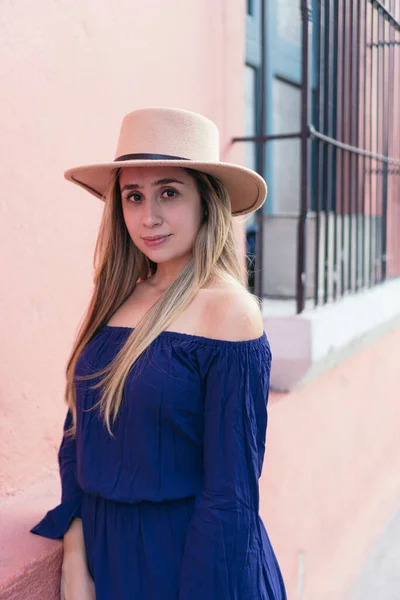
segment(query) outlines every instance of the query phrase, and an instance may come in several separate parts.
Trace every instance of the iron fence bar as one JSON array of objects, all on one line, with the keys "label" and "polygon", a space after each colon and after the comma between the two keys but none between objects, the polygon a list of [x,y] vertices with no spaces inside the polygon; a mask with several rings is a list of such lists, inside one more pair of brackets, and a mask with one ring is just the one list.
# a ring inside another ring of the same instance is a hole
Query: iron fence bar
[{"label": "iron fence bar", "polygon": [[[328,303],[329,287],[329,278],[330,274],[329,270],[330,264],[329,259],[330,237],[330,221],[332,200],[334,196],[333,165],[334,163],[334,152],[335,148],[331,145],[325,145],[326,168],[325,173],[325,228],[324,261],[324,303]],[[332,30],[333,22],[334,0],[326,0],[328,9],[326,13],[326,63],[327,67],[325,71],[326,75],[326,100],[325,104],[326,108],[326,130],[328,135],[333,136],[333,60],[334,62],[333,52],[334,42]]]},{"label": "iron fence bar", "polygon": [[[377,11],[378,25],[378,46],[377,50],[378,54],[377,98],[376,125],[377,136],[376,140],[377,144],[376,148],[378,152],[382,152],[383,147],[382,143],[383,117],[384,110],[383,106],[384,102],[382,81],[384,86],[383,59],[382,30],[383,20],[379,7]],[[377,279],[379,283],[382,281],[382,248],[383,220],[383,197],[382,178],[380,174],[377,174],[377,208],[379,217],[377,220],[377,226],[378,230],[376,235],[378,240],[376,256]]]},{"label": "iron fence bar", "polygon": [[[338,158],[338,152],[336,147],[332,147],[332,197],[333,205],[332,209],[333,213],[333,260],[331,273],[332,285],[332,295],[335,299],[335,283],[337,279],[338,268],[337,243],[338,224],[337,201],[337,179],[336,175]],[[334,100],[334,89],[337,84],[338,70],[338,57],[337,52],[333,52],[332,81],[332,112],[331,135],[334,136],[336,131],[337,111],[337,103],[333,104]],[[338,0],[333,0],[333,46],[337,51],[338,43]]]},{"label": "iron fence bar", "polygon": [[[389,125],[395,121],[394,100],[395,102],[394,91],[394,55],[395,47],[389,43],[388,50],[388,77],[389,81],[388,102],[388,148],[387,153],[393,153],[394,148],[393,139],[393,130]],[[393,251],[396,247],[394,240],[394,228],[392,224],[392,229],[390,233],[390,247],[392,259],[390,265],[390,276],[391,276],[395,262],[392,256]],[[390,195],[390,204],[392,217],[391,220],[391,225],[393,221],[395,201],[395,197],[393,193],[393,177],[390,178],[390,187],[389,191]],[[394,41],[395,30],[389,26],[389,42]],[[386,167],[386,172],[388,178],[392,173],[387,164]]]},{"label": "iron fence bar", "polygon": [[[261,0],[261,54],[260,77],[261,96],[260,105],[260,117],[258,127],[258,137],[264,137],[266,133],[266,112],[265,102],[266,70],[266,14],[265,1]],[[263,298],[263,261],[264,219],[263,209],[256,212],[256,244],[255,249],[256,253],[254,265],[254,292],[257,297]],[[265,144],[259,139],[257,156],[258,160],[258,171],[263,177],[265,174]]]},{"label": "iron fence bar", "polygon": [[[400,174],[400,168],[395,169],[387,168],[387,170],[388,174],[392,174],[395,175]],[[374,174],[382,174],[384,171],[384,169],[382,169],[376,168],[371,171]]]},{"label": "iron fence bar", "polygon": [[[381,67],[381,84],[383,84],[381,90],[381,117],[379,135],[380,151],[385,154],[386,138],[387,104],[387,91],[386,68],[387,64],[385,43],[386,35],[386,21],[381,9],[380,12],[380,26],[381,35],[380,39]],[[382,164],[383,172],[379,174],[380,182],[381,211],[380,230],[380,243],[379,248],[380,254],[379,258],[380,278],[381,283],[386,279],[386,246],[387,240],[386,219],[387,197],[387,190],[385,184],[385,169],[386,163]]]},{"label": "iron fence bar", "polygon": [[[376,193],[377,213],[379,217],[376,221],[375,235],[379,242],[376,247],[375,261],[376,265],[376,277],[379,283],[382,279],[382,232],[383,204],[381,181],[383,180],[377,176],[376,185]],[[384,86],[382,63],[382,47],[379,43],[377,50],[378,56],[377,79],[377,100],[376,123],[376,148],[377,152],[381,152],[381,138],[383,110],[382,91],[382,85]],[[382,39],[382,25],[383,21],[381,11],[377,10],[378,28],[378,44]]]},{"label": "iron fence bar", "polygon": [[[355,218],[354,202],[356,193],[354,172],[356,163],[355,159],[356,155],[352,152],[349,156],[349,185],[348,208],[348,218],[349,222],[348,231],[348,290],[353,291],[353,269],[355,269],[355,263],[353,239],[353,214]],[[349,93],[349,101],[350,109],[349,114],[354,116],[357,112],[356,83],[356,76],[355,45],[354,34],[356,19],[354,16],[354,8],[355,4],[353,0],[349,7],[349,18],[350,22],[349,26],[350,42],[349,67],[350,80]],[[349,140],[352,145],[356,145],[357,141],[355,137],[355,118],[350,120],[349,135]]]},{"label": "iron fence bar", "polygon": [[[389,90],[386,86],[388,66],[387,48],[385,46],[387,30],[386,23],[384,20],[382,24],[383,40],[384,46],[382,49],[382,57],[383,69],[382,78],[384,83],[382,91],[383,100],[382,107],[382,147],[383,151],[387,156],[389,149],[388,143],[389,141],[388,116],[389,106]],[[381,258],[381,280],[383,281],[387,279],[388,239],[388,187],[387,164],[385,162],[381,179],[382,179],[382,235]]]},{"label": "iron fence bar", "polygon": [[382,162],[386,162],[392,164],[400,165],[400,159],[396,159],[389,157],[373,152],[368,151],[352,145],[341,142],[316,130],[312,123],[309,127],[309,132],[311,137],[317,138],[349,152],[353,152],[376,160]]},{"label": "iron fence bar", "polygon": [[[377,10],[378,32],[378,44],[377,53],[378,57],[377,80],[377,100],[376,123],[376,148],[377,152],[381,152],[382,147],[381,142],[382,106],[382,49],[383,49],[381,44],[382,38],[381,25],[382,27],[382,16],[380,10]],[[377,174],[376,181],[376,198],[378,219],[376,221],[376,239],[378,240],[375,259],[376,263],[376,277],[378,282],[381,283],[381,273],[382,231],[382,189],[381,185],[382,179],[381,174]]]},{"label": "iron fence bar", "polygon": [[[394,71],[395,51],[396,50],[395,37],[396,32],[391,26],[389,29],[389,76],[391,89],[389,93],[390,114],[389,119],[389,123],[393,122],[396,116],[394,105],[395,98],[394,89],[394,81],[395,75]],[[391,254],[390,271],[389,276],[391,277],[395,275],[396,255],[395,232],[396,227],[393,227],[393,220],[395,216],[395,211],[396,201],[394,193],[394,185],[396,178],[392,176],[392,171],[388,166],[387,171],[390,184],[390,197],[391,219],[390,246]],[[390,130],[390,145],[389,153],[394,154],[394,141],[393,130]],[[389,10],[395,14],[396,7],[394,2],[391,0]]]},{"label": "iron fence bar", "polygon": [[395,41],[391,42],[387,42],[383,43],[371,44],[371,46],[396,46],[400,45],[400,40],[399,42]]},{"label": "iron fence bar", "polygon": [[[324,150],[318,139],[315,150],[316,164],[315,162],[316,189],[315,208],[316,212],[315,225],[316,229],[314,247],[315,245],[314,276],[314,305],[318,307],[319,301],[319,282],[320,260],[320,248],[319,244],[321,224],[320,219],[322,200],[324,195],[323,186],[323,174],[324,162],[321,158],[321,154]],[[324,111],[324,94],[325,88],[322,84],[324,75],[325,53],[325,48],[321,42],[324,25],[324,12],[325,8],[323,2],[318,2],[318,9],[317,35],[318,79],[317,83],[316,106],[317,110],[316,117],[319,129],[324,129],[324,120],[325,116]]]},{"label": "iron fence bar", "polygon": [[[363,85],[362,96],[363,118],[362,133],[360,137],[360,145],[366,147],[366,123],[367,83],[367,0],[359,0],[359,9],[361,14],[361,4],[363,8],[362,15],[363,13],[363,72]],[[361,253],[361,288],[365,287],[366,248],[366,177],[366,156],[360,156],[361,170],[362,175],[361,180],[361,208],[362,212]]]},{"label": "iron fence bar", "polygon": [[[341,272],[340,284],[341,297],[345,292],[345,213],[347,206],[346,184],[347,164],[347,154],[343,151],[341,152],[342,162],[341,200],[341,238],[340,242],[341,252]],[[346,0],[342,0],[342,25],[343,45],[342,68],[342,78],[341,87],[342,91],[341,98],[342,113],[341,132],[341,139],[346,139],[346,130],[345,126],[346,122],[345,116],[347,113],[347,57],[347,33],[346,31],[347,23]]]},{"label": "iron fence bar", "polygon": [[[371,148],[371,139],[369,127],[369,115],[368,110],[370,111],[371,96],[370,89],[371,85],[370,70],[370,64],[372,60],[372,50],[369,46],[369,39],[371,26],[370,19],[370,12],[372,9],[369,0],[364,0],[365,4],[365,93],[364,99],[365,105],[365,127],[364,148]],[[365,237],[365,269],[364,286],[369,287],[369,270],[370,266],[369,259],[369,249],[371,242],[369,235],[370,217],[369,203],[371,190],[369,186],[370,181],[369,174],[369,170],[372,162],[369,157],[363,155],[365,173],[364,177],[365,187],[365,198],[364,202],[365,212],[365,221],[364,225]]]},{"label": "iron fence bar", "polygon": [[[355,259],[356,274],[355,275],[355,290],[358,291],[362,285],[361,278],[361,273],[362,269],[361,262],[362,252],[360,246],[362,239],[361,234],[362,200],[360,196],[361,189],[360,182],[360,162],[361,157],[357,153],[355,163],[355,189],[356,193],[355,198],[355,205],[356,211],[355,218],[356,236]],[[356,101],[362,112],[363,106],[360,101],[361,72],[360,68],[361,48],[361,21],[360,0],[354,2],[356,19],[356,63],[357,67],[356,86]],[[360,116],[356,112],[355,122],[356,120],[355,134],[357,145],[360,145],[360,137],[362,134],[360,126]]]},{"label": "iron fence bar", "polygon": [[310,111],[310,103],[309,98],[310,92],[309,79],[310,63],[311,29],[312,11],[310,0],[300,0],[300,5],[302,24],[302,67],[301,90],[301,191],[300,211],[298,221],[297,244],[296,287],[296,305],[297,313],[301,313],[304,309],[305,304],[306,286],[306,243],[307,221],[309,206],[309,132],[308,125],[310,121],[309,115]]},{"label": "iron fence bar", "polygon": [[[396,115],[398,120],[400,120],[400,53],[397,53],[396,60],[397,64],[397,68],[394,68],[395,73],[394,78],[394,90],[395,98],[393,106],[397,106],[397,111]],[[400,223],[400,175],[394,179],[394,191],[393,193],[394,197],[395,223]],[[395,226],[394,229],[394,240],[396,255],[395,274],[400,277],[400,257],[399,228]],[[397,152],[400,154],[400,136],[393,136],[394,142],[393,154]],[[396,31],[394,35],[399,37],[398,43],[400,44],[400,31]]]},{"label": "iron fence bar", "polygon": [[[389,56],[389,79],[390,83],[389,102],[390,108],[389,125],[390,141],[389,148],[389,153],[393,154],[395,150],[395,138],[393,130],[390,124],[395,122],[397,117],[395,99],[395,67],[396,51],[395,44],[390,45],[388,50]],[[396,276],[397,270],[397,255],[396,226],[392,223],[399,223],[396,220],[396,197],[395,192],[396,176],[393,176],[392,170],[388,165],[387,170],[388,178],[390,175],[390,198],[391,218],[390,222],[392,226],[391,229],[391,263],[390,276]],[[389,33],[390,40],[394,42],[396,35],[396,31],[390,26]]]},{"label": "iron fence bar", "polygon": [[[375,239],[373,235],[375,228],[376,215],[374,213],[375,203],[373,193],[373,182],[377,182],[372,176],[372,166],[376,164],[376,158],[373,163],[373,157],[370,155],[370,176],[369,181],[370,187],[369,236],[370,243],[369,250],[369,287],[372,287],[375,282],[375,269],[374,256],[375,250],[373,246],[375,243]],[[377,55],[378,46],[376,48],[376,52],[372,46],[370,55],[371,59],[370,72],[370,117],[369,121],[370,143],[371,153],[373,146],[373,113],[372,109],[373,103],[374,75],[375,54]],[[373,5],[370,3],[371,23],[371,39],[374,40],[375,36],[375,11]]]},{"label": "iron fence bar", "polygon": [[[347,251],[344,255],[347,259],[347,273],[345,273],[345,292],[351,291],[351,284],[352,262],[351,257],[352,247],[351,243],[352,233],[352,220],[351,216],[352,210],[352,191],[351,187],[352,181],[351,173],[352,161],[352,153],[345,153],[345,201],[345,214],[344,218],[347,226],[345,230],[345,246]],[[347,54],[345,68],[345,83],[346,115],[352,114],[352,84],[353,48],[352,29],[353,25],[352,8],[352,3],[345,2],[345,6],[346,22],[347,26],[345,31]],[[351,145],[352,122],[346,118],[344,125],[344,137]]]},{"label": "iron fence bar", "polygon": [[237,137],[232,138],[232,143],[239,142],[265,142],[277,140],[281,140],[301,138],[302,134],[301,132],[296,133],[276,134],[255,136]]},{"label": "iron fence bar", "polygon": [[[344,117],[343,110],[341,103],[341,96],[340,91],[342,86],[343,70],[343,34],[342,19],[343,15],[342,10],[342,0],[337,0],[335,23],[335,32],[337,47],[336,60],[335,64],[336,102],[337,109],[336,111],[335,138],[340,137],[339,129]],[[339,285],[339,274],[342,269],[342,249],[338,239],[340,223],[340,237],[343,229],[343,200],[341,192],[336,197],[334,206],[335,210],[334,245],[334,271],[332,295],[334,300],[337,300]],[[336,176],[336,189],[341,190],[342,186],[343,170],[343,153],[341,149],[337,149],[336,156],[335,172]]]},{"label": "iron fence bar", "polygon": [[[320,81],[323,86],[323,131],[329,135],[329,105],[330,83],[329,71],[330,67],[330,28],[329,26],[330,0],[325,0],[324,4],[325,8],[321,24],[324,35],[324,58],[321,65],[324,78]],[[329,145],[321,145],[322,153],[323,181],[322,186],[323,192],[321,205],[324,216],[324,240],[322,257],[323,267],[323,303],[326,303],[326,295],[328,275],[327,270],[327,245],[326,241],[327,232],[326,223],[329,216],[329,172],[328,155]],[[318,246],[320,241],[320,233],[317,240]]]}]

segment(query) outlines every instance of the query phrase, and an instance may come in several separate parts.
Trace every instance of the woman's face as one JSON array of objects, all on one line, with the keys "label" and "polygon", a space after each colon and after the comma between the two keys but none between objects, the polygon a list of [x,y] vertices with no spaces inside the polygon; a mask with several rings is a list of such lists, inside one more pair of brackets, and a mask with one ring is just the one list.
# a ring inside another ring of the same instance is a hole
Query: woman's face
[{"label": "woman's face", "polygon": [[190,259],[197,234],[203,220],[203,210],[200,197],[195,180],[182,168],[174,167],[127,167],[121,169],[119,180],[121,192],[123,215],[130,236],[135,245],[152,261],[158,264],[176,260]]}]

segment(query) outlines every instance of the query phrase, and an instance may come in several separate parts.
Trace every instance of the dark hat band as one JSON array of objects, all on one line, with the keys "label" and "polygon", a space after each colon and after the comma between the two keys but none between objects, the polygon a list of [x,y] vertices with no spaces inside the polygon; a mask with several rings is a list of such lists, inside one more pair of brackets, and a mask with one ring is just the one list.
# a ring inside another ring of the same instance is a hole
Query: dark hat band
[{"label": "dark hat band", "polygon": [[122,155],[116,158],[114,162],[132,160],[190,160],[188,159],[176,156],[166,155],[161,154],[141,153],[137,153],[135,154],[128,154]]}]

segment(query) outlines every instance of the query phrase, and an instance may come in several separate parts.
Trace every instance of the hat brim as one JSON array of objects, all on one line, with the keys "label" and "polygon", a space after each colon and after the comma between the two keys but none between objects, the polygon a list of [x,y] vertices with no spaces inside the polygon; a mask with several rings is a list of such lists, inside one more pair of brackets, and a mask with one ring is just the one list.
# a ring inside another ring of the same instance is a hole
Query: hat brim
[{"label": "hat brim", "polygon": [[219,179],[226,189],[231,200],[232,212],[234,216],[249,214],[260,208],[265,201],[267,194],[267,186],[263,178],[254,171],[234,164],[220,162],[216,163],[198,162],[187,160],[150,160],[133,160],[115,161],[111,163],[101,163],[71,168],[65,171],[64,178],[82,187],[97,197],[103,200],[111,180],[113,171],[118,168],[135,167],[179,167],[193,169],[209,174]]}]

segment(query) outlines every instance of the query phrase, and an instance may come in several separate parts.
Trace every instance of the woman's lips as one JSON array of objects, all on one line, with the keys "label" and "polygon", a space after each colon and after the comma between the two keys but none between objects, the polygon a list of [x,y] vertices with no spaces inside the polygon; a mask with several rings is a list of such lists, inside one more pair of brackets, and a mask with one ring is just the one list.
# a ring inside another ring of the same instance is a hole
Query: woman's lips
[{"label": "woman's lips", "polygon": [[158,246],[164,243],[170,236],[170,233],[169,235],[153,237],[154,238],[142,238],[144,243],[147,245],[145,246],[151,247]]}]

